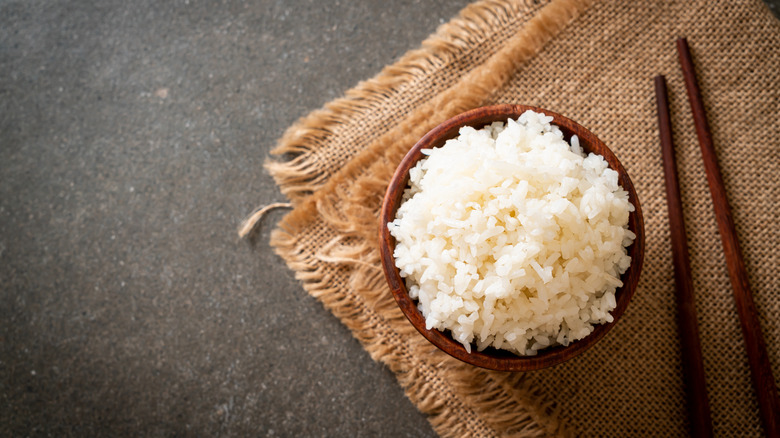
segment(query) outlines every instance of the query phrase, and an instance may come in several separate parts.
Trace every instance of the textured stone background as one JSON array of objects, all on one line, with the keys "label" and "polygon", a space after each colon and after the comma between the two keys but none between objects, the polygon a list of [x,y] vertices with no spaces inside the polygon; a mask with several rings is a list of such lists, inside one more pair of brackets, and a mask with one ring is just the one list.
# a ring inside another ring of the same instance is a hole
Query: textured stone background
[{"label": "textured stone background", "polygon": [[[287,126],[395,60],[463,8],[468,1],[215,1],[0,1],[0,436],[190,435],[226,436],[432,436],[431,428],[405,397],[391,373],[371,360],[345,327],[304,291],[267,244],[270,229],[283,213],[275,212],[268,217],[254,245],[236,239],[236,225],[253,207],[284,199],[261,167],[269,149]],[[770,1],[777,15],[780,0]]]}]

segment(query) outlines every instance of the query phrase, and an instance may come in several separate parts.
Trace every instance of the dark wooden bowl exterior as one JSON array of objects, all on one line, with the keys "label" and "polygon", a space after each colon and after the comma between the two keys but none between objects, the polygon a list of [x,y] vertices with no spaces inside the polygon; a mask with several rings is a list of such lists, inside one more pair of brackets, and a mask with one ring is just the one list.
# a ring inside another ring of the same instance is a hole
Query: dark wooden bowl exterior
[{"label": "dark wooden bowl exterior", "polygon": [[[429,341],[448,354],[467,363],[484,368],[502,371],[524,371],[540,369],[561,363],[578,355],[599,341],[617,322],[626,309],[639,281],[644,253],[644,225],[640,204],[634,187],[626,171],[611,150],[590,131],[573,121],[549,110],[523,105],[496,105],[471,110],[450,119],[433,129],[415,144],[401,162],[391,180],[383,200],[379,238],[382,264],[387,281],[400,308],[417,330]],[[582,150],[603,156],[610,168],[618,172],[620,186],[629,193],[629,200],[636,207],[629,217],[629,228],[637,237],[628,250],[632,260],[631,265],[621,278],[624,284],[616,293],[617,306],[611,313],[614,319],[612,323],[597,325],[590,335],[565,347],[560,346],[543,349],[535,356],[522,357],[504,350],[489,348],[478,353],[475,346],[470,353],[447,332],[442,332],[436,329],[427,330],[424,317],[418,309],[416,301],[410,298],[404,281],[395,265],[393,253],[396,241],[389,233],[387,225],[393,221],[409,179],[409,170],[424,156],[420,150],[442,146],[446,140],[456,137],[461,126],[471,126],[478,129],[495,121],[505,121],[510,118],[517,118],[528,109],[554,117],[553,123],[561,129],[567,141],[575,134],[579,137]]]}]

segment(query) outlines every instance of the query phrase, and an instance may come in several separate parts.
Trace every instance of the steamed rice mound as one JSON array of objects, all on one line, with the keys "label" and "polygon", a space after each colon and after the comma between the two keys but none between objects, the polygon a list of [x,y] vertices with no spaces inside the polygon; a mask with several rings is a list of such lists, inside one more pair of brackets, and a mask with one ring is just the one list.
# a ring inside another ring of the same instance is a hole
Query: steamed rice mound
[{"label": "steamed rice mound", "polygon": [[551,345],[567,345],[592,333],[594,325],[613,321],[610,312],[616,307],[615,290],[622,285],[620,278],[631,262],[626,250],[636,236],[627,227],[630,212],[634,210],[625,191],[618,185],[618,175],[600,155],[584,155],[575,136],[568,145],[558,127],[550,124],[553,118],[529,110],[517,119],[494,123],[480,130],[462,127],[457,138],[447,141],[442,147],[423,151],[427,156],[410,170],[410,185],[389,229],[397,242],[393,256],[412,298],[417,300],[428,329],[446,330],[470,352],[473,342],[479,351],[489,346],[509,350],[520,355],[531,355]]}]

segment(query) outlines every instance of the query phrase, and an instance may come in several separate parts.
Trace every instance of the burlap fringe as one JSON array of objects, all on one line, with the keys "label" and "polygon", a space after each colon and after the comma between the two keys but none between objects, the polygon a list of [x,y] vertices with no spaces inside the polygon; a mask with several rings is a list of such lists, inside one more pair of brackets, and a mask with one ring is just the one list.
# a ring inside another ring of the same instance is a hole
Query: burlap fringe
[{"label": "burlap fringe", "polygon": [[291,203],[273,203],[268,205],[258,208],[246,218],[242,222],[237,230],[239,237],[243,238],[246,237],[253,232],[264,216],[271,210],[281,208],[291,208],[293,207]]},{"label": "burlap fringe", "polygon": [[490,29],[497,16],[511,16],[517,14],[537,2],[532,0],[516,1],[509,7],[506,3],[493,0],[483,0],[465,8],[458,17],[443,25],[430,37],[423,42],[421,48],[407,53],[396,63],[386,67],[374,78],[364,81],[345,93],[345,97],[334,100],[321,109],[312,112],[288,128],[270,153],[282,156],[281,160],[268,159],[264,166],[274,178],[281,191],[295,204],[321,187],[328,180],[328,174],[321,172],[316,154],[317,146],[334,133],[334,128],[360,113],[370,110],[372,106],[381,104],[387,96],[407,81],[438,66],[451,62],[458,51],[468,47],[473,47],[476,42],[484,40],[488,34],[484,29]]},{"label": "burlap fringe", "polygon": [[[268,162],[267,167],[283,190],[297,205],[272,234],[271,243],[294,271],[306,290],[320,301],[348,326],[373,359],[386,364],[397,376],[409,397],[421,411],[429,414],[429,420],[440,436],[507,436],[530,437],[568,434],[558,420],[554,403],[546,401],[525,382],[522,374],[497,373],[473,368],[445,355],[417,334],[394,303],[380,270],[376,244],[378,209],[385,186],[395,166],[411,145],[435,124],[462,111],[478,106],[510,78],[520,65],[535,55],[542,47],[590,4],[590,0],[554,0],[539,12],[487,62],[468,73],[455,85],[415,111],[395,128],[380,137],[334,176],[318,173],[313,152],[317,143],[329,135],[334,124],[342,123],[352,113],[361,111],[367,101],[376,100],[403,81],[415,70],[445,59],[452,49],[480,37],[472,32],[487,26],[473,24],[497,19],[498,14],[518,13],[523,4],[518,4],[511,10],[497,9],[494,1],[483,1],[466,8],[458,19],[440,28],[435,36],[427,40],[423,49],[413,52],[375,78],[349,92],[348,96],[305,118],[287,131],[274,152],[278,154],[298,154],[290,162]],[[305,241],[299,237],[307,227],[316,227],[321,239],[329,243],[314,252],[311,247],[311,237]],[[330,231],[311,219],[320,217]]]}]

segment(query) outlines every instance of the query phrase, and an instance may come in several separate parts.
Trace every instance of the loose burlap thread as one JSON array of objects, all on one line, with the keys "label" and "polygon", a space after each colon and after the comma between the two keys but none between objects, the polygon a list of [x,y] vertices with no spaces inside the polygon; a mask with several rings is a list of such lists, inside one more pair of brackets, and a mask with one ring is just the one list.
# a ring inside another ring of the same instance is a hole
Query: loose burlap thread
[{"label": "loose burlap thread", "polygon": [[[761,436],[762,429],[724,258],[674,46],[676,36],[687,36],[692,46],[712,130],[773,367],[778,373],[780,326],[780,283],[777,278],[778,204],[780,189],[780,24],[758,0],[741,2],[700,0],[682,1],[484,0],[470,6],[411,53],[335,101],[299,121],[285,133],[274,153],[285,157],[266,166],[295,206],[272,235],[272,243],[306,288],[349,327],[371,356],[391,368],[409,397],[442,436],[547,436],[554,435],[639,436],[684,435],[689,432],[677,326],[671,253],[652,81],[656,73],[668,76],[672,118],[708,386],[717,436]],[[615,152],[634,180],[645,215],[647,235],[645,265],[638,290],[626,314],[605,339],[576,359],[550,369],[525,373],[497,373],[466,365],[437,350],[416,332],[394,303],[381,271],[378,252],[378,213],[389,178],[406,151],[429,129],[459,112],[492,103],[522,103],[551,109],[586,125]]]}]

